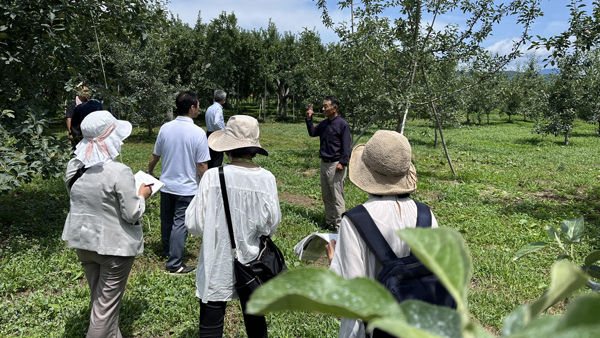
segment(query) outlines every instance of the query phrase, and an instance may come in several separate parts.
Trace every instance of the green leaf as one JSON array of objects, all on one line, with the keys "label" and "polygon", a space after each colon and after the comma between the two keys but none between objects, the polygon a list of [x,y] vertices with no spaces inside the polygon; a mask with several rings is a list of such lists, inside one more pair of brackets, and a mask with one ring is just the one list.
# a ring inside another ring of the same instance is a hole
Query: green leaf
[{"label": "green leaf", "polygon": [[472,274],[472,266],[471,259],[463,239],[459,233],[453,229],[447,228],[426,229],[414,228],[400,230],[398,234],[407,244],[411,248],[411,252],[432,272],[437,276],[456,301],[459,309],[467,313],[466,299],[468,291],[469,282]]},{"label": "green leaf", "polygon": [[529,316],[526,320],[534,318],[551,306],[557,302],[567,297],[572,293],[587,284],[588,278],[581,270],[580,268],[567,261],[558,261],[553,266],[551,272],[551,280],[549,289],[537,300],[529,305]]},{"label": "green leaf", "polygon": [[253,314],[264,314],[275,311],[295,310],[308,311],[315,311],[350,318],[359,318],[369,322],[374,319],[380,317],[402,318],[400,307],[395,298],[380,284],[374,280],[367,278],[359,278],[347,280],[324,268],[301,268],[288,271],[274,278],[253,293],[247,307],[247,312]]},{"label": "green leaf", "polygon": [[176,301],[175,297],[164,297],[163,300],[166,301],[170,302],[174,302]]},{"label": "green leaf", "polygon": [[461,330],[461,323],[459,314],[453,309],[446,307],[442,307],[416,300],[409,300],[400,304],[406,323],[417,329],[423,330],[442,337],[454,338],[458,338],[462,337]]},{"label": "green leaf", "polygon": [[600,279],[600,267],[595,265],[590,265],[592,266],[586,267],[586,273],[592,277]]},{"label": "green leaf", "polygon": [[582,236],[584,231],[584,220],[582,216],[580,218],[568,220],[564,220],[561,224],[561,231],[567,238],[571,242],[578,242]]},{"label": "green leaf", "polygon": [[515,255],[513,259],[513,261],[515,261],[528,254],[534,252],[538,251],[546,247],[548,244],[544,242],[536,242],[527,245],[523,247],[515,253]]},{"label": "green leaf", "polygon": [[593,338],[598,337],[598,332],[600,332],[600,298],[595,295],[582,295],[571,301],[563,316],[546,316],[538,318],[530,323],[525,329],[509,337],[512,338],[536,338],[540,337],[555,338],[568,338],[572,337],[583,338]]},{"label": "green leaf", "polygon": [[556,240],[558,237],[559,239],[559,234],[557,230],[553,226],[547,225],[544,228],[544,229],[548,236],[551,240]]},{"label": "green leaf", "polygon": [[586,257],[584,261],[585,266],[588,267],[600,260],[600,249],[599,251],[595,251],[591,253],[587,256]]},{"label": "green leaf", "polygon": [[523,328],[528,320],[526,318],[529,312],[528,306],[524,305],[519,307],[511,312],[507,317],[505,317],[501,331],[501,337],[506,337],[519,331]]},{"label": "green leaf", "polygon": [[414,327],[400,320],[385,317],[376,319],[370,322],[367,328],[368,332],[374,328],[377,328],[386,332],[392,335],[404,338],[445,338],[449,336],[442,336],[431,333]]}]

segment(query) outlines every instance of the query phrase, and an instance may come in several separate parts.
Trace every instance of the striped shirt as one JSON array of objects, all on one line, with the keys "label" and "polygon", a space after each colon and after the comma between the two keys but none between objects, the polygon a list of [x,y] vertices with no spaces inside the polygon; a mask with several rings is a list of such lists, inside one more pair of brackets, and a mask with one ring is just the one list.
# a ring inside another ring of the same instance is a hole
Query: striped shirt
[{"label": "striped shirt", "polygon": [[310,136],[313,137],[320,136],[320,144],[319,157],[325,160],[332,161],[338,161],[341,165],[346,166],[348,165],[351,145],[351,138],[349,124],[338,115],[331,119],[326,119],[322,121],[315,127],[312,120],[306,120],[307,129]]}]

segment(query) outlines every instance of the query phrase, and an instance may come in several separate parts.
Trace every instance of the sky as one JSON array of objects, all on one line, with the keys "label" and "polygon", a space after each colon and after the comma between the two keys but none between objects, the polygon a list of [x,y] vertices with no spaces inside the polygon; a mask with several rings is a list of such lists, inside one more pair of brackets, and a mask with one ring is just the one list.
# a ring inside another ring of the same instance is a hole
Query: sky
[{"label": "sky", "polygon": [[[327,29],[321,22],[321,12],[313,0],[221,0],[217,1],[195,0],[170,0],[167,6],[174,16],[178,16],[184,23],[194,26],[200,12],[203,23],[208,23],[222,12],[235,13],[240,27],[251,30],[255,29],[266,28],[270,19],[274,22],[280,32],[289,31],[296,34],[305,28],[318,31],[324,43],[333,42],[338,40],[337,36],[331,29]],[[564,0],[542,0],[541,6],[544,16],[538,18],[532,27],[530,34],[536,36],[549,37],[563,32],[568,26],[569,10],[566,6],[570,1]],[[510,52],[513,39],[517,39],[522,32],[513,19],[494,27],[492,35],[482,45],[489,50],[503,55]],[[435,27],[440,27],[448,23],[464,26],[466,16],[459,12],[447,14],[437,18]],[[336,1],[329,0],[329,14],[334,22],[350,21],[350,10],[338,10]],[[583,0],[589,13],[592,9],[592,0]],[[535,53],[543,59],[549,53],[544,49]],[[514,61],[507,67],[513,71],[517,65]],[[425,21],[431,20],[431,17],[424,16]],[[521,49],[526,53],[527,45]],[[395,14],[390,12],[390,17]]]}]

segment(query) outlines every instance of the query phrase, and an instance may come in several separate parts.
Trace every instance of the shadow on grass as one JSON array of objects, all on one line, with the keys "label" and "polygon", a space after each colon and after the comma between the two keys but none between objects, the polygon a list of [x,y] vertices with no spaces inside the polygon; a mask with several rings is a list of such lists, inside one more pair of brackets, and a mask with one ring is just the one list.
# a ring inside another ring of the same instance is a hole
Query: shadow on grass
[{"label": "shadow on grass", "polygon": [[[133,332],[136,327],[136,322],[145,310],[149,308],[147,300],[135,298],[135,299],[129,298],[126,292],[120,305],[119,327],[123,337],[131,337],[138,336]],[[66,320],[63,338],[81,337],[85,337],[89,326],[90,309],[88,305],[85,307],[81,307],[77,313],[73,315]]]},{"label": "shadow on grass", "polygon": [[[282,214],[286,214],[291,213],[301,215],[308,220],[314,222],[318,226],[326,222],[326,218],[324,210],[320,209],[316,209],[308,208],[298,205],[288,203],[281,200],[280,205]],[[279,237],[283,237],[279,234],[278,235]]]},{"label": "shadow on grass", "polygon": [[[69,207],[69,198],[63,181],[58,179],[30,183],[23,188],[17,189],[7,194],[0,196],[0,248],[12,253],[27,250],[30,246],[37,245],[39,241],[26,241],[29,239],[60,240]],[[14,240],[17,237],[27,240]],[[12,245],[18,242],[20,245]]]}]

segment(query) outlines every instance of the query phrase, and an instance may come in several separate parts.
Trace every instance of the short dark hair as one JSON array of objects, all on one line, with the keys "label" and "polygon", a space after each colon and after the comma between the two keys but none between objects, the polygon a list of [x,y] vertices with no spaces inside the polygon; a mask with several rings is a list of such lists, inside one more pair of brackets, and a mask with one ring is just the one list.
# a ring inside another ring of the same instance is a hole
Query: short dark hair
[{"label": "short dark hair", "polygon": [[232,152],[231,150],[231,157],[234,158],[242,158],[248,155],[251,155],[253,159],[256,155],[257,154],[250,151],[237,150],[233,150]]},{"label": "short dark hair", "polygon": [[330,101],[331,104],[337,106],[339,110],[339,99],[335,96],[331,95],[324,97],[324,100],[329,101]]},{"label": "short dark hair", "polygon": [[179,93],[176,99],[177,115],[185,115],[189,114],[189,110],[192,106],[196,106],[198,103],[198,96],[195,92],[191,91],[185,91],[180,93]]}]

